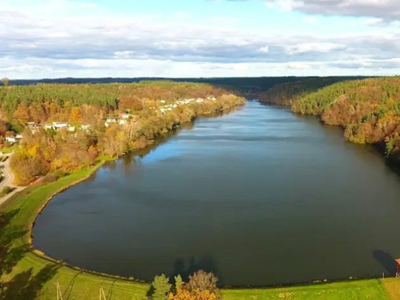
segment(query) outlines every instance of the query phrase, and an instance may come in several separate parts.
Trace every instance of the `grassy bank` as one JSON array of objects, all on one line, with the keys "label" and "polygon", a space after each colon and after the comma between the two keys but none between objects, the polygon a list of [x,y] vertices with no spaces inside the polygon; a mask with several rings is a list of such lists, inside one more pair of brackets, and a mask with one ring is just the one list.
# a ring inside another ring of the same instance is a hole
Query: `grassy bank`
[{"label": "grassy bank", "polygon": [[[64,299],[98,299],[100,287],[108,295],[107,299],[144,299],[150,285],[131,280],[92,273],[73,268],[52,260],[32,248],[30,243],[31,229],[36,216],[53,195],[89,177],[100,166],[84,169],[62,178],[55,182],[46,185],[28,189],[24,194],[17,197],[9,202],[4,209],[4,216],[6,224],[2,230],[1,241],[10,241],[3,246],[7,249],[7,254],[2,266],[2,273],[12,269],[10,273],[3,275],[2,281],[7,287],[7,291],[2,293],[9,299],[56,299],[57,283],[58,281]],[[358,281],[283,288],[261,289],[231,289],[223,290],[224,299],[346,299],[390,299],[381,280],[364,280]],[[392,289],[396,290],[400,282],[389,278]]]}]

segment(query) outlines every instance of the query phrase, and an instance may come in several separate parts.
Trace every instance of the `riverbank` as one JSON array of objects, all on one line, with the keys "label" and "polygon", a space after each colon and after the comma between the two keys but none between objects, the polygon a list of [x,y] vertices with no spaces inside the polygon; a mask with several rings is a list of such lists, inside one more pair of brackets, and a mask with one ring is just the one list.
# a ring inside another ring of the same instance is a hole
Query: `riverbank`
[{"label": "riverbank", "polygon": [[[37,216],[53,196],[89,177],[103,164],[100,160],[97,165],[78,171],[49,184],[29,188],[22,194],[11,200],[5,209],[5,217],[7,224],[1,232],[0,241],[7,241],[8,237],[12,237],[9,245],[5,244],[5,248],[9,248],[6,263],[2,264],[8,269],[13,268],[12,272],[4,277],[3,280],[11,280],[6,285],[17,293],[18,297],[8,297],[12,299],[32,299],[36,297],[40,299],[52,299],[56,298],[57,281],[64,298],[74,299],[97,299],[101,286],[108,298],[117,299],[143,299],[150,285],[129,279],[105,275],[81,270],[53,260],[47,257],[42,253],[33,249],[31,243],[31,229]],[[369,280],[329,283],[281,288],[251,289],[223,289],[222,293],[225,299],[280,299],[284,298],[293,299],[390,299],[387,292],[391,286],[394,291],[399,284],[395,279],[383,280],[374,279]],[[395,297],[391,299],[399,299]]]}]

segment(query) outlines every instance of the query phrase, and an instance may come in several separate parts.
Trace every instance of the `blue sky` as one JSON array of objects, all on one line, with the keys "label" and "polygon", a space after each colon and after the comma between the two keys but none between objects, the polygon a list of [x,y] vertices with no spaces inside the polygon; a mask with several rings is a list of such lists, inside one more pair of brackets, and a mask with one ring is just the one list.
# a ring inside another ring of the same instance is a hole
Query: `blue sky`
[{"label": "blue sky", "polygon": [[400,73],[400,9],[400,1],[394,0],[189,0],[149,0],[145,1],[131,0],[0,0],[0,77],[21,78],[98,77],[140,77],[144,76],[181,77],[267,76],[346,75],[395,75]]}]

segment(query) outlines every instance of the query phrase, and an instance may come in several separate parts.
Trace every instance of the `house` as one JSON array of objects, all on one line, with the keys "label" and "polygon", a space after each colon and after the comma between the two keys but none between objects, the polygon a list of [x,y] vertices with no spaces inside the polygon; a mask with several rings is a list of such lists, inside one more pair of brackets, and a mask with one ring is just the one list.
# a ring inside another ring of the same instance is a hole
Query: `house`
[{"label": "house", "polygon": [[17,141],[15,137],[7,137],[5,138],[6,142],[12,143],[16,143],[16,141]]},{"label": "house", "polygon": [[109,123],[116,123],[117,121],[117,119],[115,118],[107,118],[106,122]]},{"label": "house", "polygon": [[165,104],[167,102],[164,100],[159,101],[163,104]]},{"label": "house", "polygon": [[20,140],[24,137],[20,134],[17,134],[15,138],[18,140]]},{"label": "house", "polygon": [[120,113],[120,118],[124,119],[128,119],[131,118],[131,114],[126,113],[122,113],[121,115]]},{"label": "house", "polygon": [[69,125],[68,123],[58,122],[53,122],[52,124],[55,129],[64,128],[64,127],[68,127]]},{"label": "house", "polygon": [[128,122],[127,121],[126,119],[123,119],[119,120],[118,124],[119,122],[119,125],[124,125]]},{"label": "house", "polygon": [[117,123],[117,119],[115,118],[107,118],[105,122],[105,126],[108,127],[109,127],[110,124]]},{"label": "house", "polygon": [[69,126],[67,130],[70,132],[75,132],[76,129],[75,126]]}]

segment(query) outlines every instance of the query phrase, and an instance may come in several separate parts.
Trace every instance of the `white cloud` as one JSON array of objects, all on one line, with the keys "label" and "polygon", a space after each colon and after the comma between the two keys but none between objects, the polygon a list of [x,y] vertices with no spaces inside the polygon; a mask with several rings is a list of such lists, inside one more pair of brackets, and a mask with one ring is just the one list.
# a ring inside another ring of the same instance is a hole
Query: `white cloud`
[{"label": "white cloud", "polygon": [[[249,28],[238,26],[231,19],[212,17],[212,22],[205,16],[198,23],[194,21],[182,23],[180,19],[188,17],[183,13],[175,13],[167,23],[160,15],[135,15],[113,14],[98,5],[88,4],[74,1],[38,0],[35,4],[27,0],[20,0],[24,5],[16,4],[10,0],[0,0],[3,4],[0,8],[0,76],[8,76],[12,78],[29,78],[73,76],[78,77],[128,76],[173,76],[177,77],[293,75],[327,75],[350,74],[356,72],[382,73],[386,69],[390,73],[400,69],[398,62],[389,60],[400,53],[400,46],[398,42],[400,34],[396,32],[386,35],[381,32],[370,32],[362,36],[340,31],[325,37],[307,32],[300,36],[295,36],[289,32],[279,34],[265,30],[262,26]],[[288,9],[297,9],[301,6],[295,1],[285,1],[275,5]],[[302,21],[314,23],[314,17],[304,17]],[[82,10],[88,6],[91,10]]]},{"label": "white cloud", "polygon": [[345,45],[326,42],[315,42],[313,43],[301,43],[294,45],[288,46],[286,49],[287,53],[291,55],[307,53],[318,52],[323,53],[327,53],[331,51],[345,48]]},{"label": "white cloud", "polygon": [[258,51],[262,53],[268,53],[269,51],[269,47],[268,46],[264,46],[260,48],[259,49]]},{"label": "white cloud", "polygon": [[266,4],[269,5],[279,6],[285,9],[289,8],[292,10],[296,10],[307,13],[322,15],[337,15],[348,16],[371,17],[379,18],[392,21],[395,21],[400,18],[400,1],[396,0],[290,0],[266,0]]},{"label": "white cloud", "polygon": [[302,21],[305,23],[312,24],[316,24],[318,21],[319,20],[315,17],[311,16],[304,16],[306,17],[302,17]]}]

